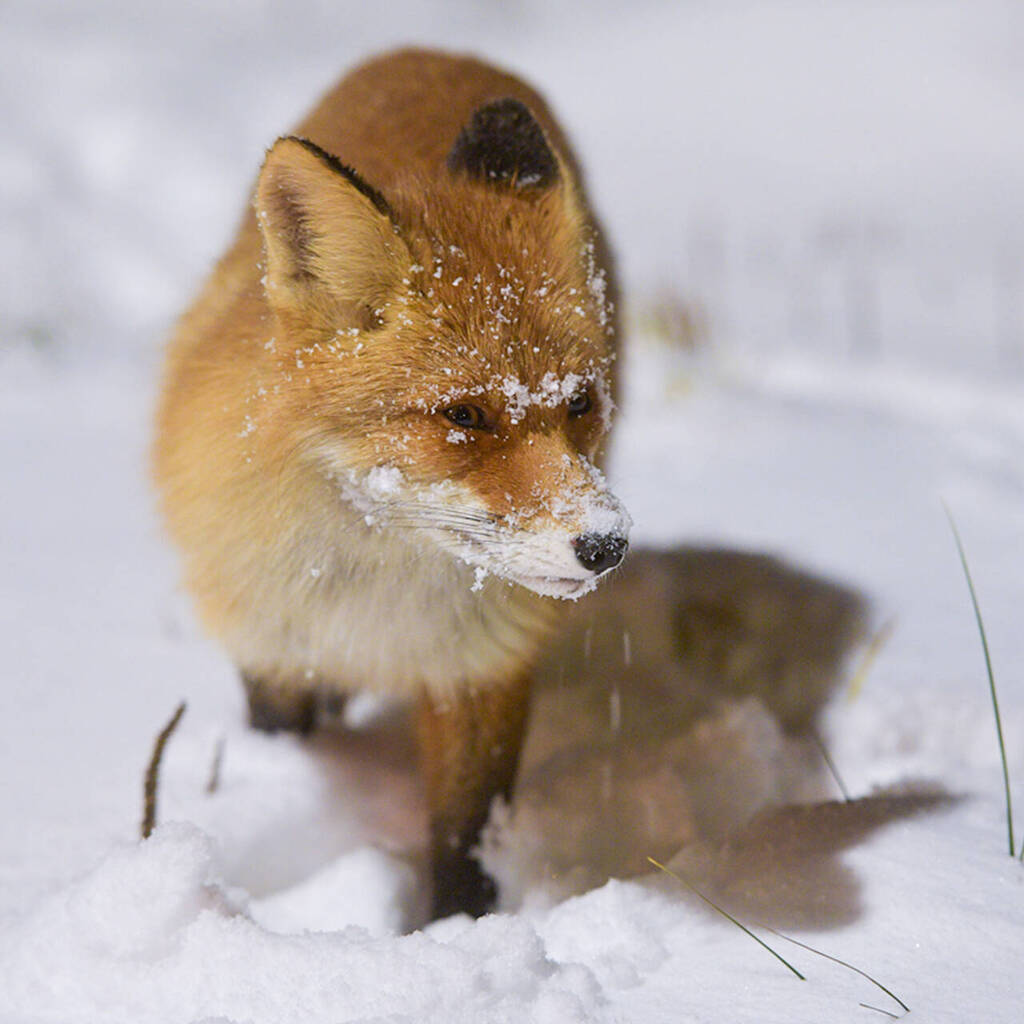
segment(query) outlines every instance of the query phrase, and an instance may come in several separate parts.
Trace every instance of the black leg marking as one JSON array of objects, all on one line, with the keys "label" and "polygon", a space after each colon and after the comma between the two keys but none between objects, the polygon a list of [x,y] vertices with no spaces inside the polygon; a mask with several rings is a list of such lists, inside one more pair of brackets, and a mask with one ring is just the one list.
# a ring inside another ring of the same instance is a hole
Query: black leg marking
[{"label": "black leg marking", "polygon": [[244,674],[242,678],[248,700],[249,722],[253,728],[267,732],[288,731],[306,735],[314,730],[316,715],[316,698],[313,689],[289,688],[270,684]]}]

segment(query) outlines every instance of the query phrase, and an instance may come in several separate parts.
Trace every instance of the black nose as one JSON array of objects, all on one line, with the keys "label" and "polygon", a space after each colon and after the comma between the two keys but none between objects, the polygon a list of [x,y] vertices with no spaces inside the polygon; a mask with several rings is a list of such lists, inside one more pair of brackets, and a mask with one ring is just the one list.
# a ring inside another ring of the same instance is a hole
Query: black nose
[{"label": "black nose", "polygon": [[577,536],[572,543],[578,561],[587,569],[596,573],[602,573],[614,567],[620,563],[628,547],[628,541],[623,537],[611,534],[592,534]]}]

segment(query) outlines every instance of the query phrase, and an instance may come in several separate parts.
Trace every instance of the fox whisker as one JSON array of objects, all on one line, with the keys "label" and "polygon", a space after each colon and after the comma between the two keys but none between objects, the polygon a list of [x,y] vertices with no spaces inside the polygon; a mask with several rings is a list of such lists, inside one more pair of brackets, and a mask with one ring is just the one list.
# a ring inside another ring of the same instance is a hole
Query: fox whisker
[{"label": "fox whisker", "polygon": [[381,505],[382,512],[390,509],[428,516],[441,515],[453,521],[457,519],[465,522],[492,525],[498,523],[498,517],[491,513],[483,512],[466,506],[437,506],[428,502],[416,501],[396,501]]}]

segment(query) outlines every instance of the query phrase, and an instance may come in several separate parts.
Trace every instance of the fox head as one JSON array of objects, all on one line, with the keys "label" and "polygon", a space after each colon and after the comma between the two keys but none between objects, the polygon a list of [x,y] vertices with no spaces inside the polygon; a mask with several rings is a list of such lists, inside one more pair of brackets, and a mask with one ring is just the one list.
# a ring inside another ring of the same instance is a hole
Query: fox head
[{"label": "fox head", "polygon": [[275,388],[282,421],[300,425],[295,445],[336,482],[341,498],[383,529],[402,529],[476,567],[478,581],[489,572],[543,595],[574,598],[592,588],[598,576],[619,563],[625,552],[630,519],[594,464],[611,416],[612,331],[603,273],[596,264],[593,234],[569,169],[526,106],[507,98],[480,106],[451,145],[447,160],[429,180],[399,177],[384,195],[350,168],[306,139],[283,137],[269,151],[258,181],[254,205],[267,256],[263,286],[276,323],[271,356],[288,387]]}]

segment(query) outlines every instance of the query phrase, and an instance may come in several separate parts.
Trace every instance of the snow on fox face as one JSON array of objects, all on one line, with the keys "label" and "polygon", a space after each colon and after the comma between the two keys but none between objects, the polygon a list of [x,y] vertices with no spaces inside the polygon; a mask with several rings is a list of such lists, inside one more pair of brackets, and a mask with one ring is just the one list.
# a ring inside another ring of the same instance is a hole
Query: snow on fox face
[{"label": "snow on fox face", "polygon": [[359,408],[360,419],[326,447],[327,461],[344,497],[380,529],[417,531],[416,543],[435,545],[477,569],[477,580],[490,573],[547,596],[575,598],[594,588],[598,577],[622,561],[632,521],[594,463],[610,422],[612,402],[607,381],[611,370],[604,296],[589,248],[580,245],[576,259],[557,267],[542,259],[509,260],[463,246],[437,244],[411,266],[396,297],[379,311],[381,326],[364,337],[349,330],[337,341],[335,404],[346,380],[388,380],[390,388],[375,390],[376,406]]},{"label": "snow on fox face", "polygon": [[[611,318],[591,236],[570,182],[559,177],[537,189],[500,188],[459,175],[406,193],[399,184],[385,200],[359,192],[346,198],[342,216],[318,232],[311,212],[297,238],[309,249],[297,269],[288,253],[298,231],[274,233],[275,222],[292,217],[297,204],[295,166],[278,181],[272,175],[260,194],[269,265],[267,292],[281,325],[280,367],[294,415],[347,502],[377,526],[400,534],[413,545],[432,545],[476,567],[545,595],[576,598],[619,561],[626,550],[630,519],[594,465],[610,420]],[[309,174],[322,171],[314,153]]]},{"label": "snow on fox face", "polygon": [[339,453],[332,471],[344,501],[362,512],[367,523],[379,529],[416,531],[416,543],[436,545],[476,569],[477,589],[489,573],[546,596],[575,599],[592,589],[601,575],[619,564],[626,551],[631,519],[590,458],[607,423],[610,400],[602,379],[572,373],[558,380],[549,372],[536,390],[509,376],[451,405],[448,396],[422,412],[394,420],[376,439],[377,452],[389,449],[390,458],[365,470],[353,469],[351,452]]},{"label": "snow on fox face", "polygon": [[414,529],[423,544],[435,544],[477,570],[475,590],[489,573],[521,585],[541,595],[575,599],[593,589],[600,575],[618,565],[627,550],[631,518],[616,497],[610,492],[600,471],[582,454],[571,455],[556,438],[538,433],[511,447],[503,461],[508,463],[510,485],[516,489],[528,482],[524,501],[508,490],[498,500],[499,512],[484,500],[487,496],[474,489],[471,479],[416,486],[397,466],[378,467],[361,474],[350,469],[336,476],[344,499],[363,513],[367,524],[382,529]]}]

